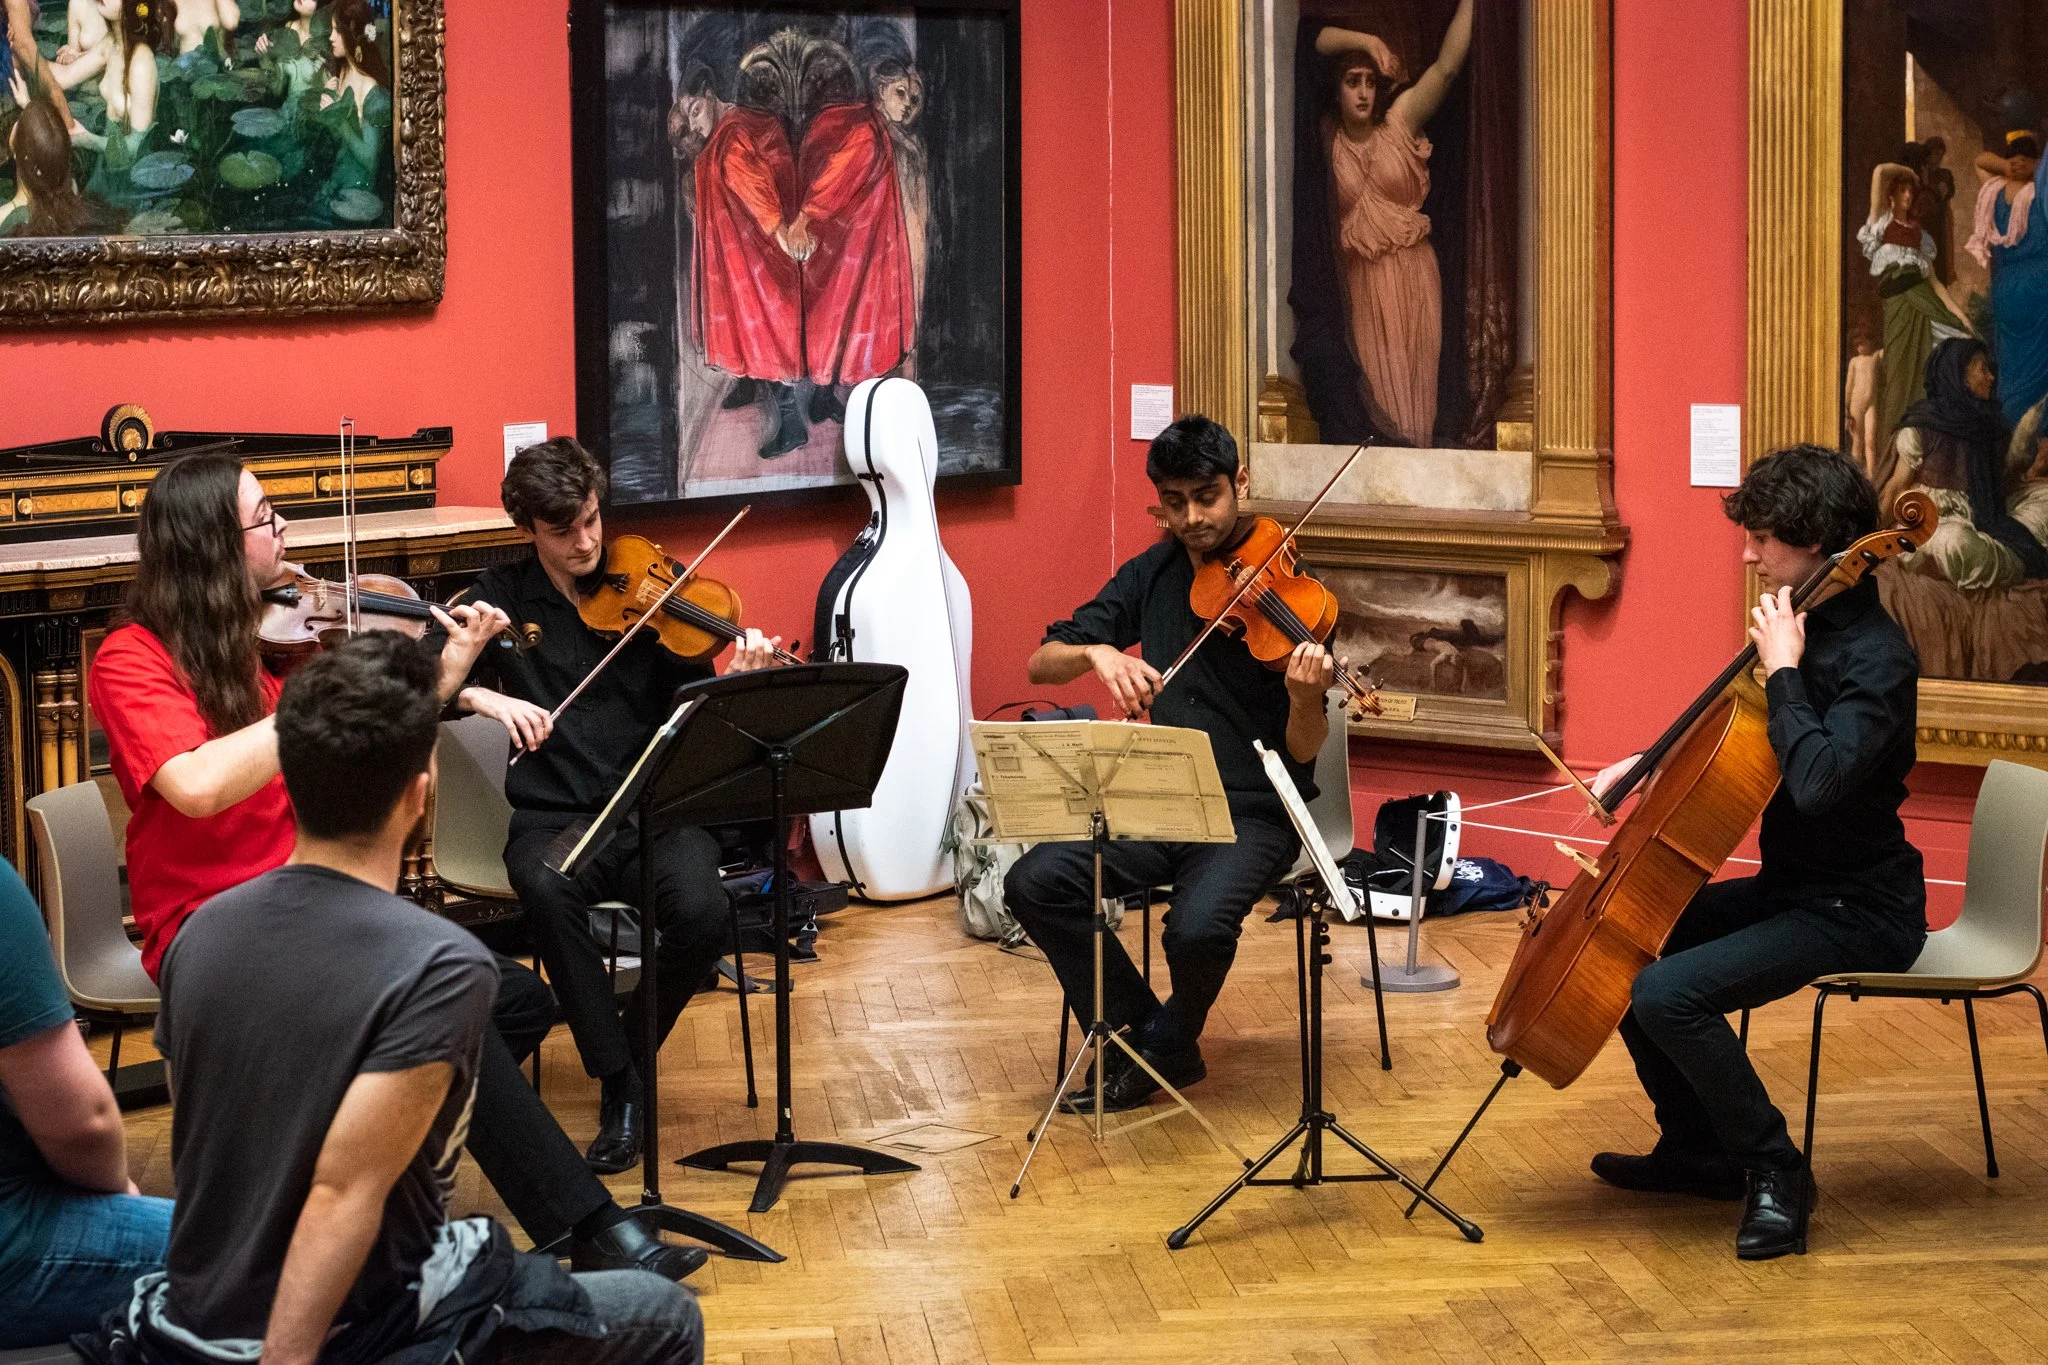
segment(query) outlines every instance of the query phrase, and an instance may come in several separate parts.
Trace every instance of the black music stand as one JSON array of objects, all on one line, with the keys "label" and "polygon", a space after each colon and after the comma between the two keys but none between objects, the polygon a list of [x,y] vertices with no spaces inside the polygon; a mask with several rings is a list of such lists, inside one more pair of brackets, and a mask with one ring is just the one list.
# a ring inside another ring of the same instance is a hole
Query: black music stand
[{"label": "black music stand", "polygon": [[[793,816],[868,807],[892,746],[908,670],[887,664],[829,663],[760,670],[711,680],[679,689],[680,717],[669,742],[675,755],[645,778],[643,829],[770,819],[774,827],[773,881],[776,1019],[777,1129],[775,1137],[719,1144],[679,1159],[679,1165],[721,1171],[736,1163],[763,1163],[749,1211],[764,1212],[775,1206],[793,1164],[847,1165],[869,1174],[913,1172],[921,1168],[902,1159],[848,1144],[797,1140],[792,1126],[788,842]],[[651,1133],[647,1145],[649,1170],[654,1162]]]}]

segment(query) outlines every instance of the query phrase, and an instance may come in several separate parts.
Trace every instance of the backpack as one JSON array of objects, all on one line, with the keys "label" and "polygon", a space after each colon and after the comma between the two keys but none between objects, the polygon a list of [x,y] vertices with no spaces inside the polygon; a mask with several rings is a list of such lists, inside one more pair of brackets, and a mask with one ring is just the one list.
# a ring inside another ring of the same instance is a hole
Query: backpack
[{"label": "backpack", "polygon": [[1500,862],[1485,858],[1458,858],[1453,865],[1449,886],[1428,896],[1427,913],[1431,917],[1458,913],[1517,910],[1539,902],[1550,890],[1549,884],[1519,875]]},{"label": "backpack", "polygon": [[1012,948],[1027,940],[1023,929],[1009,913],[1004,902],[1004,878],[1025,850],[1022,844],[976,842],[988,837],[993,829],[986,810],[986,799],[977,783],[958,801],[943,847],[952,857],[961,931],[974,938],[996,941],[1003,948]]}]

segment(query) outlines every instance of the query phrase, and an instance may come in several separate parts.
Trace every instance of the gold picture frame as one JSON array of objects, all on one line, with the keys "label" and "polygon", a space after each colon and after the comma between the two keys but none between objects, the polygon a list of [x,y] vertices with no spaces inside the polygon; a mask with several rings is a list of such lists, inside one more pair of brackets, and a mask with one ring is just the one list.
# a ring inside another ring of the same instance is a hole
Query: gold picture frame
[{"label": "gold picture frame", "polygon": [[[1843,6],[1840,0],[1750,0],[1748,340],[1744,461],[1801,441],[1836,446],[1841,434],[1841,245]],[[2002,758],[2048,768],[2048,690],[2026,685],[1923,678],[1919,685],[1917,738],[1921,760],[1980,765]]]},{"label": "gold picture frame", "polygon": [[[1608,0],[1542,0],[1525,8],[1522,38],[1534,87],[1529,101],[1532,214],[1533,405],[1490,460],[1514,467],[1527,490],[1509,505],[1453,509],[1342,499],[1346,490],[1373,485],[1353,474],[1300,538],[1310,564],[1505,577],[1511,587],[1505,618],[1506,696],[1484,702],[1426,693],[1398,700],[1386,717],[1355,723],[1353,732],[1419,741],[1534,750],[1537,736],[1556,744],[1562,697],[1563,592],[1604,598],[1620,583],[1616,557],[1628,542],[1612,495],[1611,6]],[[1255,510],[1290,519],[1346,452],[1318,444],[1298,387],[1283,375],[1262,375],[1253,340],[1254,315],[1272,287],[1255,256],[1266,177],[1272,96],[1259,85],[1274,47],[1251,26],[1271,17],[1249,0],[1180,0],[1176,7],[1176,94],[1178,167],[1179,408],[1223,421],[1250,454]],[[1271,461],[1285,455],[1287,478],[1272,478]]]}]

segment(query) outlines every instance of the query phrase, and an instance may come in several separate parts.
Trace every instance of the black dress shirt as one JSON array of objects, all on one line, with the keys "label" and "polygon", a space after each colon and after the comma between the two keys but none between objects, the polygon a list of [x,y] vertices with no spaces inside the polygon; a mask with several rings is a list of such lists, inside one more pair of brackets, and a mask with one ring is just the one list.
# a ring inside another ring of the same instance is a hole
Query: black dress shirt
[{"label": "black dress shirt", "polygon": [[[1316,795],[1312,763],[1295,762],[1285,743],[1291,702],[1283,674],[1255,660],[1241,639],[1218,630],[1211,635],[1180,675],[1156,698],[1149,714],[1154,723],[1207,732],[1233,816],[1252,816],[1285,825],[1289,819],[1252,745],[1254,738],[1281,756],[1305,801]],[[1139,643],[1144,660],[1163,673],[1205,624],[1188,605],[1195,570],[1184,547],[1170,538],[1126,562],[1092,600],[1046,630],[1045,640],[1080,646],[1103,643],[1120,650]]]},{"label": "black dress shirt", "polygon": [[[639,633],[555,723],[551,737],[507,771],[506,796],[515,809],[592,814],[603,808],[658,727],[672,712],[676,688],[714,675],[711,665],[686,662],[665,648],[650,628]],[[521,562],[486,570],[462,600],[487,602],[507,612],[514,624],[539,626],[539,643],[523,653],[493,646],[483,650],[467,681],[553,710],[616,643],[584,625],[575,606],[556,589],[535,556]]]},{"label": "black dress shirt", "polygon": [[1882,605],[1875,580],[1867,578],[1807,613],[1805,650],[1797,668],[1778,669],[1767,678],[1768,733],[1783,779],[1763,814],[1760,831],[1762,883],[1774,894],[1797,900],[1839,900],[1924,925],[1925,889],[1921,854],[1907,841],[1898,810],[1907,796],[1906,776],[1915,763],[1918,663],[1913,646]]}]

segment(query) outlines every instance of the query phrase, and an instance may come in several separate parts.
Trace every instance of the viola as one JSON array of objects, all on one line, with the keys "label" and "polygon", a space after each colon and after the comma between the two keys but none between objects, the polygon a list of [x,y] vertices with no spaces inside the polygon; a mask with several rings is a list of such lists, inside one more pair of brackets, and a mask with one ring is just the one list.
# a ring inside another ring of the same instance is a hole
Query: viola
[{"label": "viola", "polygon": [[[435,605],[445,610],[456,603],[429,604],[403,578],[380,574],[357,574],[352,586],[316,578],[297,565],[286,564],[288,579],[261,592],[265,607],[258,629],[260,652],[271,657],[295,658],[316,653],[356,630],[395,630],[419,639],[432,623]],[[509,627],[495,638],[497,646],[524,649],[531,643]],[[357,619],[350,621],[352,607]]]},{"label": "viola", "polygon": [[[621,535],[608,544],[604,565],[580,586],[578,609],[581,620],[596,632],[623,635],[645,617],[644,629],[657,635],[663,645],[684,660],[707,661],[727,645],[742,641],[747,633],[741,625],[741,599],[735,590],[718,580],[693,573],[667,555],[660,546],[638,535]],[[803,661],[789,650],[777,649],[774,657],[782,664],[796,664]],[[648,607],[660,601],[660,611],[648,618]],[[679,577],[686,577],[681,587],[670,593]]]},{"label": "viola", "polygon": [[[1761,814],[1781,779],[1768,737],[1766,697],[1752,676],[1758,657],[1753,644],[1731,662],[1615,786],[1597,799],[1609,814],[1645,779],[1655,779],[1607,844],[1549,909],[1530,919],[1487,1018],[1488,1042],[1495,1052],[1562,1089],[1588,1067],[1629,1008],[1633,978],[1657,958],[1686,904],[1730,856]],[[1908,492],[1894,506],[1895,528],[1864,537],[1821,568],[1794,595],[1794,608],[1810,607],[1827,587],[1851,587],[1883,561],[1925,545],[1938,520],[1932,501],[1924,493]]]},{"label": "viola", "polygon": [[[1340,607],[1330,590],[1302,568],[1292,535],[1271,518],[1258,517],[1241,526],[1231,545],[1211,553],[1197,571],[1190,592],[1190,606],[1197,616],[1219,628],[1239,633],[1253,657],[1273,669],[1284,671],[1294,650],[1303,643],[1327,644],[1332,638]],[[1381,712],[1377,691],[1353,668],[1338,664],[1335,677],[1352,699],[1354,714]]]}]

